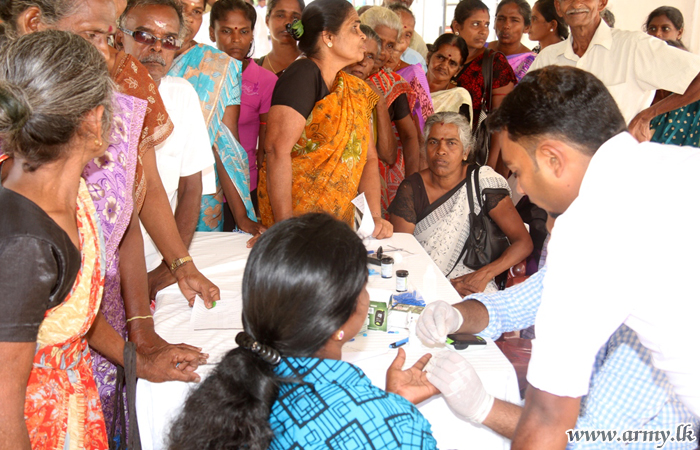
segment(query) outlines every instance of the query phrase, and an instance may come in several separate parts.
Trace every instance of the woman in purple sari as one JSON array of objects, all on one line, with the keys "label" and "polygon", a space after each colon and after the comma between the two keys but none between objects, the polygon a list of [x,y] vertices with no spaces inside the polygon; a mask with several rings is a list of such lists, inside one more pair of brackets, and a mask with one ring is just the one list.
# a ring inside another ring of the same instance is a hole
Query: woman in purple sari
[{"label": "woman in purple sari", "polygon": [[519,82],[524,76],[537,55],[521,43],[522,35],[528,32],[531,24],[531,17],[532,13],[531,8],[527,0],[502,0],[498,5],[496,10],[495,31],[499,40],[488,43],[488,48],[503,53],[506,57],[515,74]]},{"label": "woman in purple sari", "polygon": [[[83,175],[95,206],[104,242],[105,277],[103,298],[100,309],[109,323],[125,340],[127,335],[124,303],[121,296],[119,264],[119,245],[131,220],[134,206],[133,193],[139,140],[147,107],[147,101],[116,92],[113,101],[114,115],[110,138],[111,143],[104,155],[95,159],[86,165]],[[116,366],[95,350],[92,354],[93,362],[93,372],[101,399],[106,424],[110,427],[114,408]]]}]

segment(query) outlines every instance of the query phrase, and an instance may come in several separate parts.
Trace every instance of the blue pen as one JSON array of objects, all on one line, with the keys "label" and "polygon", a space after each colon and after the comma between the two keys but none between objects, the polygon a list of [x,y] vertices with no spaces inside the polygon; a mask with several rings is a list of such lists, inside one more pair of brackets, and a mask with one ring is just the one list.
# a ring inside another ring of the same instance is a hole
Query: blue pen
[{"label": "blue pen", "polygon": [[409,339],[408,336],[407,338],[400,340],[390,344],[389,347],[392,348],[397,348],[404,345],[408,343]]}]

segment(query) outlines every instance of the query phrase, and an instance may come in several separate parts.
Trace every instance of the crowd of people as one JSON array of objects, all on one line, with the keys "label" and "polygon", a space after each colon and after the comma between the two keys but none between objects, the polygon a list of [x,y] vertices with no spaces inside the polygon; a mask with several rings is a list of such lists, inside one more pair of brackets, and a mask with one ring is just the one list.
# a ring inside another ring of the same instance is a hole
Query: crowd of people
[{"label": "crowd of people", "polygon": [[[209,308],[220,298],[219,289],[199,271],[188,250],[196,231],[238,231],[251,235],[242,291],[244,329],[232,350],[190,396],[169,434],[169,448],[316,448],[322,440],[328,448],[437,448],[429,423],[414,405],[440,393],[460,419],[489,427],[523,449],[580,447],[567,441],[566,429],[670,430],[685,422],[697,434],[700,421],[700,369],[694,354],[699,303],[689,283],[695,271],[693,176],[700,168],[700,60],[684,46],[684,16],[672,6],[652,10],[640,31],[617,30],[604,21],[608,0],[500,0],[492,16],[482,0],[460,0],[449,29],[428,46],[417,32],[410,0],[384,0],[384,5],[356,9],[346,0],[260,0],[258,7],[245,0],[3,0],[0,6],[0,286],[5,313],[0,321],[0,397],[0,448],[105,449],[130,437],[121,379],[200,381],[195,370],[209,358],[199,347],[163,341],[154,328],[153,303],[159,290],[176,283],[191,306],[198,295]],[[352,200],[364,194],[378,240],[398,232],[412,234],[463,298],[463,303],[430,302],[417,323],[417,337],[428,346],[443,347],[448,333],[464,332],[496,339],[505,332],[536,328],[525,407],[491,397],[468,361],[455,351],[425,356],[405,371],[403,349],[388,370],[386,392],[374,386],[359,369],[341,360],[342,346],[358,333],[368,313],[367,251],[354,230],[361,218]],[[485,218],[507,238],[507,249],[476,266],[465,257],[476,221]],[[506,271],[525,260],[530,278],[503,291]],[[673,213],[673,232],[666,235],[649,206],[663,205]],[[666,449],[696,449],[695,437],[666,443]],[[311,408],[292,407],[299,396],[317,399]],[[654,283],[638,262],[653,261]],[[521,42],[525,33],[539,45],[531,50]],[[492,25],[498,40],[487,41]],[[267,51],[255,60],[256,45]],[[339,402],[345,409],[320,407]]]}]

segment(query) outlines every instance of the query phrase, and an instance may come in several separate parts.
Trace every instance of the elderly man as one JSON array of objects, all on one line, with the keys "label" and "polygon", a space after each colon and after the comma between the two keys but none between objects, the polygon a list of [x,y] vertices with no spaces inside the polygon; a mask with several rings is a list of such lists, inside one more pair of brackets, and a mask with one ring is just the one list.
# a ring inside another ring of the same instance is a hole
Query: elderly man
[{"label": "elderly man", "polygon": [[[556,9],[571,29],[571,35],[568,40],[546,47],[538,56],[530,68],[531,72],[551,64],[574,66],[590,72],[600,79],[615,99],[632,134],[640,141],[648,141],[651,137],[649,122],[658,115],[678,108],[700,99],[700,57],[668,46],[663,41],[646,36],[640,31],[627,31],[612,29],[601,20],[600,13],[607,7],[608,0],[555,0]],[[658,88],[677,93],[650,107],[654,94]]]},{"label": "elderly man", "polygon": [[[574,428],[580,408],[581,397],[588,392],[591,372],[598,350],[622,324],[635,331],[640,341],[652,354],[654,366],[664,372],[679,400],[695,415],[700,417],[700,365],[697,361],[697,323],[700,307],[695,288],[678,280],[693,280],[697,272],[695,256],[700,250],[700,241],[687,238],[694,235],[699,214],[690,207],[697,189],[695,178],[700,168],[700,150],[688,147],[674,147],[638,142],[627,133],[624,119],[604,84],[589,73],[576,68],[551,66],[528,74],[489,119],[491,128],[502,133],[504,162],[517,176],[519,190],[557,219],[548,248],[548,268],[543,280],[544,289],[536,321],[537,333],[528,374],[529,388],[526,404],[515,434],[513,448],[542,449],[566,447],[568,430]],[[663,227],[650,211],[650,204],[673,212],[673,232],[660,234]],[[654,261],[653,281],[638,261]],[[622,195],[633,185],[638,195]],[[620,201],[611,201],[611,193],[620,193]],[[690,439],[687,435],[673,437]]]},{"label": "elderly man", "polygon": [[[215,189],[213,168],[214,160],[208,135],[195,90],[186,80],[166,75],[181,44],[180,37],[185,27],[180,3],[175,0],[136,0],[129,3],[120,20],[120,25],[115,37],[116,43],[145,66],[156,84],[167,110],[175,125],[173,134],[156,148],[156,155],[158,170],[168,197],[174,210],[175,219],[181,238],[187,247],[191,242],[199,217],[202,193],[213,193]],[[162,258],[144,230],[147,270],[167,273],[168,269],[162,262]]]}]

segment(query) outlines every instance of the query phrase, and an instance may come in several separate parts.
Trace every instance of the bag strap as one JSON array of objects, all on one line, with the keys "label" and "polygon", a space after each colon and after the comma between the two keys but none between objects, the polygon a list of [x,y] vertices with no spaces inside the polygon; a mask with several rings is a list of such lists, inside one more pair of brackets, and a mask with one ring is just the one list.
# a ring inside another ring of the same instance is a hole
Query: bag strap
[{"label": "bag strap", "polygon": [[[468,169],[466,177],[467,179],[467,191],[468,201],[470,209],[470,213],[474,212],[473,194],[472,183],[472,179],[476,178],[476,184],[478,187],[478,177],[480,166],[473,164]],[[469,239],[467,238],[461,251],[459,256],[456,261],[455,265],[452,268],[445,276],[447,278],[453,271],[462,259],[467,250],[467,246]]]},{"label": "bag strap", "polygon": [[141,450],[141,444],[136,411],[136,384],[137,380],[136,369],[136,361],[137,357],[136,346],[133,342],[126,342],[124,349],[124,366],[128,415],[129,422],[128,427],[127,446],[128,450]]},{"label": "bag strap", "polygon": [[[475,164],[469,167],[467,175],[470,179],[467,184],[467,190],[470,212],[475,212],[473,198],[473,189],[476,189],[477,192],[479,192],[479,180],[478,182],[480,166]],[[472,181],[474,181],[475,187],[472,187]],[[481,202],[479,197],[479,204],[481,208]]]},{"label": "bag strap", "polygon": [[493,65],[495,58],[497,52],[486,48],[484,57],[482,61],[482,73],[484,81],[484,89],[482,97],[482,110],[488,113],[491,109],[492,104],[493,70]]}]

